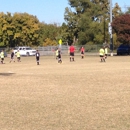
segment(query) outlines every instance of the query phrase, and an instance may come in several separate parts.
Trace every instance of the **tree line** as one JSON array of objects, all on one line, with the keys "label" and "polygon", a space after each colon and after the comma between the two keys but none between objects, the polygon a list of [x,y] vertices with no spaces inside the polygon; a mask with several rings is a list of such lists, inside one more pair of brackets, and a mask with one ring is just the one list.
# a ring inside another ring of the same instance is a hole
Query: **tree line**
[{"label": "tree line", "polygon": [[[106,0],[68,0],[70,7],[66,7],[65,9],[64,18],[65,22],[60,26],[56,23],[51,24],[47,24],[43,22],[40,22],[36,16],[31,15],[27,13],[16,13],[12,14],[8,12],[6,14],[2,12],[0,14],[0,46],[14,47],[15,46],[39,46],[58,45],[59,38],[60,39],[62,39],[63,43],[71,44],[72,42],[76,44],[77,45],[86,45],[97,44],[97,45],[101,44],[105,41],[110,42],[110,35],[108,29],[108,25],[110,21],[109,2]],[[113,40],[114,46],[116,46],[122,42],[123,43],[125,42],[129,44],[130,34],[129,28],[130,24],[130,17],[129,12],[130,14],[130,8],[128,8],[128,11],[124,13],[119,6],[117,2],[113,7],[112,14],[113,20],[112,24],[113,30]]]},{"label": "tree line", "polygon": [[42,22],[39,22],[39,21],[36,16],[31,15],[27,13],[14,13],[12,16],[11,13],[7,12],[7,14],[4,14],[3,12],[1,13],[0,14],[0,46],[12,47],[19,46],[42,46],[51,45],[55,45],[57,44],[58,36],[60,37],[60,27],[56,24],[46,24]]}]

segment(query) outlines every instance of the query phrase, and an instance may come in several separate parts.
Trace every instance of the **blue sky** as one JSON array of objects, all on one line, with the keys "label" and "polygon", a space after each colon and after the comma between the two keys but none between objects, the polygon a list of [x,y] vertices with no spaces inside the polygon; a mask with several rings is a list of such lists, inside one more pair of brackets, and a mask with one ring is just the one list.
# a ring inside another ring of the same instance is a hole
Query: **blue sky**
[{"label": "blue sky", "polygon": [[[68,3],[68,0],[0,0],[0,12],[4,12],[5,13],[9,12],[12,13],[12,14],[16,12],[20,13],[24,13],[25,12],[32,15],[37,16],[40,22],[44,22],[48,24],[51,23],[55,23],[62,24],[64,21],[64,15],[65,9],[66,7],[70,7]],[[130,0],[112,0],[112,5],[114,6],[115,3],[118,3],[121,8],[122,6],[122,11],[123,9],[124,11],[126,6],[130,6]]]}]

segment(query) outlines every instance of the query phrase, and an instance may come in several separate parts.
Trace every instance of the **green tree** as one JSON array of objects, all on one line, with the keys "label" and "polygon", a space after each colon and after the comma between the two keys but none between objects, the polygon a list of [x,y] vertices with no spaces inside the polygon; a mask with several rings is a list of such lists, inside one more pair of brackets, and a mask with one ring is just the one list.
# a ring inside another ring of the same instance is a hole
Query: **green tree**
[{"label": "green tree", "polygon": [[15,27],[11,24],[12,22],[12,18],[11,14],[7,12],[7,14],[1,13],[0,16],[0,44],[4,46],[7,46],[12,43],[13,33],[14,35]]},{"label": "green tree", "polygon": [[75,42],[76,42],[76,41],[78,37],[77,38],[78,30],[77,23],[78,25],[77,17],[75,13],[70,10],[72,9],[66,8],[65,11],[64,18],[67,24],[66,25],[68,26],[65,26],[65,22],[64,25],[63,23],[64,27],[65,34],[64,38],[65,36],[69,44],[73,43],[72,42],[72,41]]},{"label": "green tree", "polygon": [[129,14],[130,14],[130,7],[128,7],[126,12],[124,13]]},{"label": "green tree", "polygon": [[[110,13],[109,12],[109,5],[108,1],[104,0],[69,0],[69,5],[70,3],[71,8],[66,8],[64,18],[66,22],[67,27],[65,32],[68,33],[67,36],[72,39],[78,39],[78,44],[87,44],[91,43],[96,44],[102,44],[106,39],[108,42],[109,38],[108,29],[108,24],[110,20],[109,17]],[[119,13],[119,6],[116,5],[114,8],[113,17],[117,16]]]},{"label": "green tree", "polygon": [[[91,0],[93,1],[87,0],[76,0],[78,1],[73,0],[69,0],[69,5],[70,3],[71,8],[73,8],[73,11],[71,11],[71,9],[66,8],[65,17],[65,19],[67,23],[68,27],[68,31],[71,31],[70,36],[73,37],[77,38],[79,42],[79,44],[86,44],[86,43],[91,41],[91,43],[101,43],[103,40],[104,30],[104,26],[107,27],[107,24],[104,25],[104,19],[107,20],[106,16],[105,16],[108,4],[108,2],[101,0],[103,1]],[[104,14],[104,18],[103,16]]]},{"label": "green tree", "polygon": [[118,3],[115,3],[115,5],[112,12],[113,12],[113,19],[117,17],[122,14],[121,8],[119,7]]},{"label": "green tree", "polygon": [[[51,24],[40,23],[40,31],[39,29],[40,35],[40,39],[39,37],[40,41],[40,45],[42,46],[44,42],[45,44],[46,40],[47,39],[49,38],[51,41],[56,41],[54,42],[58,44],[58,37],[60,36],[61,38],[60,34],[61,36],[61,27],[56,24],[57,23]],[[50,45],[52,45],[51,43]]]},{"label": "green tree", "polygon": [[28,13],[15,13],[12,17],[11,13],[3,14],[5,13],[0,13],[0,44],[6,46],[12,47],[20,45],[27,45],[31,46],[34,45],[38,45],[39,43],[39,22],[37,18],[35,16],[27,14]]},{"label": "green tree", "polygon": [[57,44],[55,40],[51,40],[50,38],[46,38],[44,42],[43,41],[43,46],[56,46]]},{"label": "green tree", "polygon": [[13,17],[13,24],[17,25],[16,26],[16,31],[14,36],[15,44],[16,45],[22,45],[20,44],[28,46],[38,45],[39,43],[39,21],[35,16],[27,14],[28,13],[19,14],[21,13],[15,13]]}]

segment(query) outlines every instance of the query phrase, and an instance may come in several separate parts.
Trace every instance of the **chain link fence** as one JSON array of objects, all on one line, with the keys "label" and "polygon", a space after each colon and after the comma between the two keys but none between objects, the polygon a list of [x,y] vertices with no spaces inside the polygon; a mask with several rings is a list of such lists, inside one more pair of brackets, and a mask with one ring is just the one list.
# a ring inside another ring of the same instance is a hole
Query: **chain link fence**
[{"label": "chain link fence", "polygon": [[[49,46],[45,47],[38,47],[35,49],[39,50],[40,54],[43,55],[55,55],[55,52],[58,47],[59,46]],[[85,54],[88,55],[86,54],[90,55],[88,54],[93,54],[97,55],[99,53],[99,49],[103,46],[101,45],[84,45],[83,47],[85,48]],[[68,55],[68,50],[69,46],[65,45],[61,45],[63,46],[60,46],[62,54],[63,55]],[[76,55],[80,54],[80,49],[82,46],[75,46],[75,50],[76,48],[75,53]],[[108,48],[108,53],[110,53],[110,51]]]},{"label": "chain link fence", "polygon": [[[32,48],[38,50],[39,50],[40,54],[44,56],[44,55],[48,56],[51,55],[55,55],[55,53],[56,49],[60,47],[61,49],[62,55],[68,55],[68,51],[69,47],[70,46],[64,45],[60,46],[50,46],[42,47],[38,47]],[[85,47],[85,55],[93,55],[91,54],[95,55],[98,55],[99,51],[99,49],[104,45],[83,45],[84,49]],[[75,49],[75,54],[78,55],[80,54],[80,49],[82,46],[80,45],[79,45],[75,46],[76,51]],[[11,49],[13,48],[2,48],[0,49],[4,49],[7,54],[9,54]],[[108,48],[108,53],[112,53],[111,52]],[[113,51],[116,52],[116,50]]]}]

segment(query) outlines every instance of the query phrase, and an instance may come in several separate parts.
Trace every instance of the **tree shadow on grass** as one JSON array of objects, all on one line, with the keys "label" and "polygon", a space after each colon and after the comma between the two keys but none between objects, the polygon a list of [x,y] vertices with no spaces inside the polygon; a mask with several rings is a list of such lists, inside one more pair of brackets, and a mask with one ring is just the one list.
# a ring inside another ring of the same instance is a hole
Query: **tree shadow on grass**
[{"label": "tree shadow on grass", "polygon": [[10,76],[16,73],[0,73],[0,76]]}]

